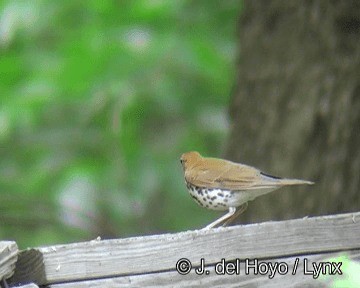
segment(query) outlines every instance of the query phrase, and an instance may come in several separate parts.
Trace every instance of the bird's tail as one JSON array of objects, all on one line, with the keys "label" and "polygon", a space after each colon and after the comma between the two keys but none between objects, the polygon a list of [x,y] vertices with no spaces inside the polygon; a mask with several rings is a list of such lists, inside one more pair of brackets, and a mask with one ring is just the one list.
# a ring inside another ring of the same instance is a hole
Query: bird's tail
[{"label": "bird's tail", "polygon": [[310,181],[305,180],[295,179],[290,179],[282,178],[284,179],[279,179],[279,184],[284,185],[312,185],[315,183]]},{"label": "bird's tail", "polygon": [[277,177],[266,174],[261,172],[262,179],[274,185],[279,185],[283,186],[290,185],[313,185],[314,183],[315,182],[305,180],[295,179],[290,179]]}]

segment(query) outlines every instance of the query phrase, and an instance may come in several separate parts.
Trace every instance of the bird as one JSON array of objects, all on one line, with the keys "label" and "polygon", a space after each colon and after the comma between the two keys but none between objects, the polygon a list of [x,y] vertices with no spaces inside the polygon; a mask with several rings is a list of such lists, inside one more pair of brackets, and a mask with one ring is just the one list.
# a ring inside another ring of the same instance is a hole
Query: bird
[{"label": "bird", "polygon": [[210,229],[220,225],[225,226],[232,222],[235,218],[246,210],[249,202],[260,196],[271,192],[285,186],[296,185],[312,185],[314,182],[304,180],[281,178],[267,174],[254,167],[222,159],[203,157],[196,150],[182,154],[180,160],[184,173],[185,182],[190,195],[199,205],[210,210],[227,211],[227,213],[202,229]]}]

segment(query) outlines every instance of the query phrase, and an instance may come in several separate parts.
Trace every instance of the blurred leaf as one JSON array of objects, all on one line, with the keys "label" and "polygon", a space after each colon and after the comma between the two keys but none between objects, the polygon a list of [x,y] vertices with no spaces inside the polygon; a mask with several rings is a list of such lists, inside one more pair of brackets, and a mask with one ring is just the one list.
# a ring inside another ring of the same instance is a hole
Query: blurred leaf
[{"label": "blurred leaf", "polygon": [[191,228],[204,225],[215,214],[201,209],[191,200],[183,183],[183,175],[178,161],[180,154],[188,150],[196,150],[214,156],[220,153],[227,130],[226,109],[233,81],[236,46],[235,31],[242,1],[151,1],[147,0],[125,1],[100,0],[82,1],[78,0],[54,1],[47,0],[21,1],[4,0],[0,4],[0,144],[0,239],[16,239],[22,247],[58,242],[74,242],[84,239],[92,239],[99,235],[104,238]]}]

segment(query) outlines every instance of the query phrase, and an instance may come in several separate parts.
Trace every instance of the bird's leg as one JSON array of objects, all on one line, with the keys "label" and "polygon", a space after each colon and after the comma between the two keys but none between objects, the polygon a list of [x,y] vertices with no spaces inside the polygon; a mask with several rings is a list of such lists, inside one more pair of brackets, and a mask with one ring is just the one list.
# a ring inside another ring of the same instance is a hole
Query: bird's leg
[{"label": "bird's leg", "polygon": [[248,206],[248,202],[247,202],[240,206],[240,208],[236,211],[237,212],[225,221],[224,222],[222,226],[224,227],[231,223],[234,220],[246,210]]},{"label": "bird's leg", "polygon": [[230,218],[234,215],[236,211],[236,207],[230,207],[228,213],[219,218],[215,221],[211,223],[205,227],[204,226],[203,230],[207,230],[212,228],[225,221]]}]

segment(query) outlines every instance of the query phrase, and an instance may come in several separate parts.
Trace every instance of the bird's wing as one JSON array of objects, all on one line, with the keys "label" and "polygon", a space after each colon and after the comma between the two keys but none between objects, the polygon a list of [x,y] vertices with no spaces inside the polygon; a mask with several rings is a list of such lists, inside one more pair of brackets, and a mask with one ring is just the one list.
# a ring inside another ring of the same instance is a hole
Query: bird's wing
[{"label": "bird's wing", "polygon": [[194,185],[201,187],[225,189],[230,190],[243,190],[259,188],[263,186],[261,182],[262,178],[259,170],[255,168],[246,165],[234,163],[226,160],[226,165],[222,165],[218,161],[218,159],[211,159],[211,161],[207,161],[206,165],[198,165],[194,167],[185,176],[186,180]]}]

